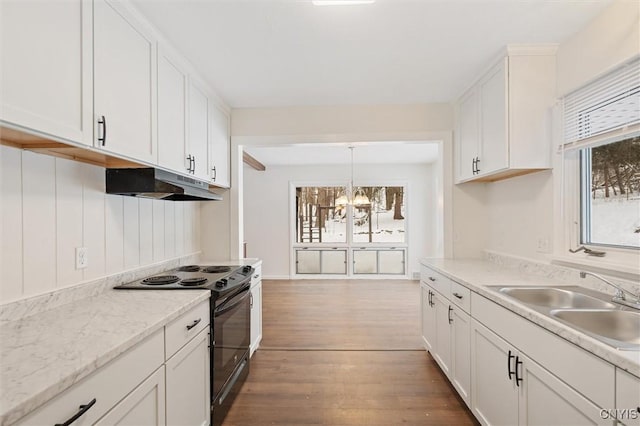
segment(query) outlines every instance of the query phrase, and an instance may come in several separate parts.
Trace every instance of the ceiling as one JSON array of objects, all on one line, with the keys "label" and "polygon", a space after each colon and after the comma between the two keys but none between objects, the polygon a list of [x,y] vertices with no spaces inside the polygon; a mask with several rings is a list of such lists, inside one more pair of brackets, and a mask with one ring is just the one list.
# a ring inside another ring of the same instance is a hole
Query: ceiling
[{"label": "ceiling", "polygon": [[448,102],[455,98],[507,43],[560,43],[584,25],[612,0],[377,0],[375,4],[344,6],[314,6],[310,0],[133,0],[136,7],[188,58],[223,99],[232,107],[271,107],[309,105],[397,104]]},{"label": "ceiling", "polygon": [[350,164],[351,160],[350,146],[354,147],[354,164],[421,164],[435,162],[438,158],[438,143],[377,142],[368,144],[308,144],[281,146],[248,146],[243,149],[266,166],[319,165],[335,165]]}]

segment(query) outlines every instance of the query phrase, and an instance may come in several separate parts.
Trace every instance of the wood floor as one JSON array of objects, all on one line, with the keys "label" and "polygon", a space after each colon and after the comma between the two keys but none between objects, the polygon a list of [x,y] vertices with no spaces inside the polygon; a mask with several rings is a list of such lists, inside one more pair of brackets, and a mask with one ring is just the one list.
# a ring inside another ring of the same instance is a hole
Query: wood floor
[{"label": "wood floor", "polygon": [[397,280],[347,281],[320,281],[314,280],[282,281],[264,280],[263,285],[263,338],[261,346],[252,359],[251,372],[225,421],[223,426],[258,425],[466,425],[477,424],[429,354],[422,348],[420,333],[420,291],[418,282]]}]

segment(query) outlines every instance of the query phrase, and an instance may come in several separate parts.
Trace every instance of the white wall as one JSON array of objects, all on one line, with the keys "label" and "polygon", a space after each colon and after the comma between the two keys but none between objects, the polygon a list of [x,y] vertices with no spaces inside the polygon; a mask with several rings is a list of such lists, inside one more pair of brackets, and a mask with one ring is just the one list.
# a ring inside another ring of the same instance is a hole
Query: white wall
[{"label": "white wall", "polygon": [[[419,105],[371,105],[238,109],[232,110],[232,144],[231,148],[232,188],[225,196],[230,202],[229,206],[215,205],[204,205],[203,216],[215,218],[214,222],[203,224],[203,256],[210,259],[234,259],[242,256],[242,243],[244,239],[243,218],[244,210],[242,152],[242,147],[255,145],[266,146],[275,145],[331,142],[344,143],[352,142],[427,141],[444,141],[443,153],[448,159],[451,155],[451,130],[453,126],[453,111],[451,104],[423,104]],[[451,225],[450,217],[451,202],[444,203],[444,227],[448,230],[438,250],[449,255],[453,252],[449,236]],[[451,159],[443,162],[443,180],[438,182],[441,187],[452,180]],[[228,251],[224,244],[226,231],[230,231]],[[440,201],[452,199],[450,193],[440,195]]]},{"label": "white wall", "polygon": [[[348,182],[350,178],[350,168],[343,166],[280,166],[268,167],[263,173],[246,166],[244,170],[244,237],[247,242],[248,256],[263,259],[263,272],[266,277],[288,277],[290,272],[291,227],[290,222],[290,182],[299,183],[323,182],[328,179],[332,182]],[[428,164],[420,164],[404,165],[357,165],[355,183],[372,184],[381,184],[385,182],[400,183],[404,182],[408,184],[407,197],[408,264],[409,273],[419,272],[418,258],[435,255],[435,246],[434,223],[436,219],[436,200],[433,191],[433,166]]]},{"label": "white wall", "polygon": [[[0,146],[0,284],[0,304],[40,294],[199,251],[200,241],[199,222],[199,202],[171,202],[110,195],[105,194],[105,173],[103,168],[7,147]],[[75,247],[88,247],[89,267],[79,270],[75,269]]]},{"label": "white wall", "polygon": [[[487,184],[484,204],[487,209],[487,248],[501,252],[539,260],[546,260],[553,247],[554,235],[560,231],[554,229],[554,174],[561,173],[558,161],[554,170],[541,172]],[[617,0],[587,25],[567,40],[560,44],[557,57],[558,97],[587,83],[625,61],[640,53],[640,8],[637,1]],[[548,249],[538,249],[538,243],[540,239],[549,243]],[[557,185],[561,179],[555,179]],[[462,225],[458,220],[455,225]]]},{"label": "white wall", "polygon": [[560,44],[557,57],[558,69],[558,95],[562,96],[576,89],[636,55],[640,54],[640,5],[637,0],[616,0],[607,8],[586,26],[567,40]]}]

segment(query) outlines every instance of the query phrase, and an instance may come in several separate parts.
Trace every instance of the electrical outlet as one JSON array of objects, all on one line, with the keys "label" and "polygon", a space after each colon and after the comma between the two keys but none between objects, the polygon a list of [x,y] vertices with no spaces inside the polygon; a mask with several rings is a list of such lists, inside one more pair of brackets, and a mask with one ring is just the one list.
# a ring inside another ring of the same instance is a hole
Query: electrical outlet
[{"label": "electrical outlet", "polygon": [[77,247],[76,250],[76,269],[83,269],[87,267],[88,265],[88,248],[84,247]]},{"label": "electrical outlet", "polygon": [[548,238],[544,237],[539,237],[537,240],[537,251],[541,253],[549,253],[550,251],[550,243]]}]

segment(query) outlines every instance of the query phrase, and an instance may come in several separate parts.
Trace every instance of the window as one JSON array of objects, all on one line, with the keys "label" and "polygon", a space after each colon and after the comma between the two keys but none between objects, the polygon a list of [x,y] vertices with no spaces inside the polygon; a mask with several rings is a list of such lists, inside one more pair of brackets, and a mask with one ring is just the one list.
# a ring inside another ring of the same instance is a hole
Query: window
[{"label": "window", "polygon": [[401,185],[387,186],[365,186],[353,187],[353,191],[349,191],[350,186],[296,186],[291,187],[295,192],[295,235],[292,250],[296,274],[307,275],[402,275],[406,273],[405,260],[407,255],[406,242],[406,187]]},{"label": "window", "polygon": [[[403,186],[372,186],[370,187],[358,187],[355,192],[355,204],[353,208],[353,242],[388,243],[401,243],[405,241],[405,221],[404,214],[405,210],[404,191]],[[365,202],[361,204],[357,202],[360,194]]]},{"label": "window", "polygon": [[636,136],[618,142],[581,150],[581,240],[581,244],[618,246],[640,248],[640,137]]},{"label": "window", "polygon": [[338,206],[336,202],[341,194],[346,193],[346,187],[340,186],[331,187],[327,186],[321,187],[315,186],[311,187],[296,187],[296,243],[347,242],[346,208]]},{"label": "window", "polygon": [[[563,163],[561,184],[558,195],[564,204],[560,211],[561,221],[565,237],[563,250],[574,252],[582,246],[598,246],[589,253],[576,255],[579,263],[590,263],[623,274],[637,274],[640,243],[640,58],[635,58],[564,98],[564,136],[561,148]],[[594,250],[605,252],[605,256],[599,260],[587,254],[596,254]]]}]

